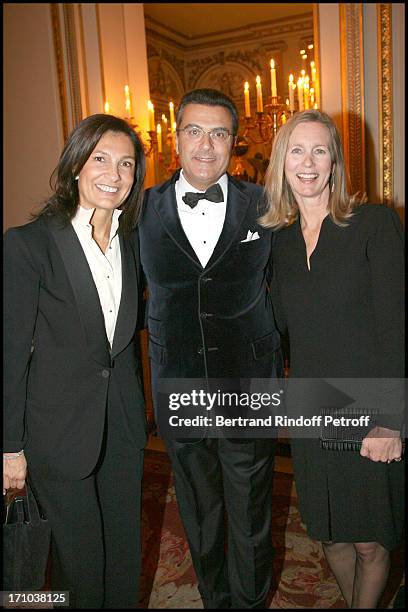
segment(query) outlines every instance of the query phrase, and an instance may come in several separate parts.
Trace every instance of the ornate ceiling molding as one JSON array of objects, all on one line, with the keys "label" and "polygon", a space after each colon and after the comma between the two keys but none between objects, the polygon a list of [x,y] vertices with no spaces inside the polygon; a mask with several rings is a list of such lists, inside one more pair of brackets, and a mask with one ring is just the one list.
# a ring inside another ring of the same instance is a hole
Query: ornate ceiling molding
[{"label": "ornate ceiling molding", "polygon": [[306,13],[290,18],[285,18],[284,23],[279,23],[278,20],[252,24],[248,24],[244,27],[193,37],[189,36],[170,28],[166,28],[158,21],[145,15],[146,31],[147,37],[156,38],[160,41],[170,43],[185,52],[205,49],[212,45],[220,44],[225,46],[269,38],[274,37],[284,37],[288,35],[299,33],[303,34],[307,30],[313,33],[313,16],[309,13]]}]

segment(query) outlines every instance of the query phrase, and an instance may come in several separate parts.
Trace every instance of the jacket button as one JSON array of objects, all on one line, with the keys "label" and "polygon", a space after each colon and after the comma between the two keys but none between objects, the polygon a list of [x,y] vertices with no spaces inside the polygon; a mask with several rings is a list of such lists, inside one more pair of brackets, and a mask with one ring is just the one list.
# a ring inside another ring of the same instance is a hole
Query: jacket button
[{"label": "jacket button", "polygon": [[208,315],[206,312],[204,312],[200,313],[201,320],[202,319],[206,319]]},{"label": "jacket button", "polygon": [[101,373],[102,377],[107,378],[110,376],[110,371],[106,369],[102,370]]}]

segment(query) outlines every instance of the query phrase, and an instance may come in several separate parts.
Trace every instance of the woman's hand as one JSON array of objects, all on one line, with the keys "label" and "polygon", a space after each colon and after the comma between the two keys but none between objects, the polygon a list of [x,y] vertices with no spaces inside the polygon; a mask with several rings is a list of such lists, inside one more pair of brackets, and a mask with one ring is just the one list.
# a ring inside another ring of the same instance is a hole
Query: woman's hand
[{"label": "woman's hand", "polygon": [[[27,463],[24,454],[16,458],[12,458],[15,453],[3,453],[3,495],[6,493],[7,489],[14,488],[21,489],[24,487],[27,470]],[[8,454],[11,458],[7,458]]]},{"label": "woman's hand", "polygon": [[402,453],[402,443],[399,431],[389,429],[377,426],[372,429],[363,440],[360,452],[360,455],[376,462],[383,462],[400,461]]}]

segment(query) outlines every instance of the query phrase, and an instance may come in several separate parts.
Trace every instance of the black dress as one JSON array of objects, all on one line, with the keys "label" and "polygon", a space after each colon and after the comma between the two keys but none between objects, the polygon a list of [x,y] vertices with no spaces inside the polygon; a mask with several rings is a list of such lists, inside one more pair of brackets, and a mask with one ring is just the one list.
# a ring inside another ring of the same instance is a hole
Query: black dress
[{"label": "black dress", "polygon": [[[276,234],[274,245],[273,301],[278,325],[282,332],[287,328],[289,333],[291,361],[290,365],[291,377],[362,378],[402,378],[404,374],[403,310],[403,235],[401,223],[396,212],[382,205],[365,204],[358,207],[346,227],[337,226],[328,215],[323,221],[317,245],[310,257],[310,272],[307,266],[306,247],[299,220]],[[403,486],[403,462],[380,463],[361,457],[358,451],[323,450],[318,439],[292,439],[292,454],[301,515],[311,537],[321,541],[346,542],[378,542],[390,550],[400,543],[404,521]],[[378,425],[396,428],[393,415],[378,420]]]}]

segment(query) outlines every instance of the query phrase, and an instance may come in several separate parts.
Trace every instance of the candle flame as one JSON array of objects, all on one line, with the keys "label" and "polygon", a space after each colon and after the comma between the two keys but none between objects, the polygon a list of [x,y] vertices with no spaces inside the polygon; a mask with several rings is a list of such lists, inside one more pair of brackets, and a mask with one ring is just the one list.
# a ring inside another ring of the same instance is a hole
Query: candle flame
[{"label": "candle flame", "polygon": [[105,113],[109,114],[110,110],[110,106],[108,101],[106,101],[104,107],[104,109]]},{"label": "candle flame", "polygon": [[275,67],[275,63],[273,59],[270,60],[270,65],[271,69],[274,69]]},{"label": "candle flame", "polygon": [[244,90],[247,91],[249,91],[249,83],[247,82],[245,82],[244,86]]},{"label": "candle flame", "polygon": [[167,118],[164,113],[163,115],[162,113],[162,121],[165,123],[167,123]]},{"label": "candle flame", "polygon": [[156,129],[157,133],[160,134],[161,134],[161,124],[159,124],[161,123],[157,124]]},{"label": "candle flame", "polygon": [[148,110],[153,111],[154,109],[154,107],[151,101],[150,100],[147,102]]},{"label": "candle flame", "polygon": [[294,77],[292,73],[291,75],[290,73],[289,78],[290,83],[294,83],[293,82]]},{"label": "candle flame", "polygon": [[172,101],[170,101],[169,106],[170,110],[173,110],[174,109],[174,105]]},{"label": "candle flame", "polygon": [[258,74],[256,77],[256,84],[259,85],[260,85],[261,81],[260,77]]},{"label": "candle flame", "polygon": [[125,90],[125,94],[128,95],[129,95],[129,86],[127,85],[125,85],[124,90]]}]

